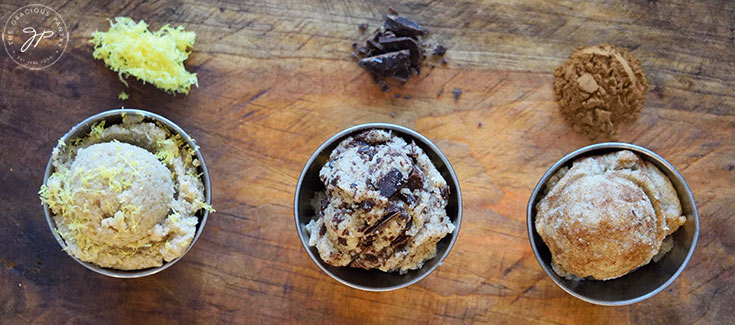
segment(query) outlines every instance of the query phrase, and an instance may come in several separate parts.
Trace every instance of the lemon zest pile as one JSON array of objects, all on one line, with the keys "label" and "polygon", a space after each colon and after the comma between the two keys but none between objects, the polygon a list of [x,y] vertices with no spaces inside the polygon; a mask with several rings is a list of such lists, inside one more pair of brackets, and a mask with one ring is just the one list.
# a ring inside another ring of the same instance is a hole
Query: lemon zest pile
[{"label": "lemon zest pile", "polygon": [[129,95],[124,91],[123,91],[119,94],[118,98],[122,100],[126,100],[129,99]]},{"label": "lemon zest pile", "polygon": [[147,23],[142,20],[137,23],[129,17],[116,17],[114,22],[110,20],[110,29],[106,32],[95,31],[90,42],[95,48],[93,54],[94,59],[102,59],[112,70],[117,72],[121,81],[127,86],[126,77],[131,75],[144,82],[151,83],[157,87],[170,93],[188,93],[192,84],[198,86],[197,74],[188,72],[182,64],[188,57],[195,41],[196,33],[184,31],[183,25],[173,28],[168,25],[162,26],[158,31],[150,32]]}]

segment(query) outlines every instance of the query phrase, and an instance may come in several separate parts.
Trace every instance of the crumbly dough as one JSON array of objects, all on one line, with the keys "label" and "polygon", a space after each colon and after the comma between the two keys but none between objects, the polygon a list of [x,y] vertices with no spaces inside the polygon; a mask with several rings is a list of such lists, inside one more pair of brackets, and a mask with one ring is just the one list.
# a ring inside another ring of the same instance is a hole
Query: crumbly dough
[{"label": "crumbly dough", "polygon": [[318,216],[305,226],[310,235],[309,244],[316,247],[321,257],[326,263],[336,266],[347,266],[404,273],[408,271],[421,268],[424,263],[435,256],[437,242],[453,231],[455,227],[447,215],[446,209],[449,187],[423,150],[413,143],[408,144],[400,137],[392,135],[390,131],[373,129],[343,140],[330,155],[329,160],[320,171],[320,178],[326,188],[326,192],[318,194],[312,203]]},{"label": "crumbly dough", "polygon": [[591,278],[599,280],[613,279],[624,275],[648,263],[658,254],[662,255],[671,248],[670,241],[662,247],[665,236],[672,233],[687,220],[681,213],[681,206],[671,181],[656,167],[627,149],[603,155],[575,160],[571,168],[564,167],[549,179],[544,196],[537,204],[536,229],[552,253],[552,267],[558,275],[570,278]]},{"label": "crumbly dough", "polygon": [[104,128],[104,124],[94,126],[88,137],[74,140],[71,144],[60,143],[52,152],[52,163],[55,170],[40,191],[41,199],[50,207],[59,234],[67,244],[66,251],[81,260],[104,267],[125,270],[135,270],[159,266],[180,256],[186,251],[194,236],[198,219],[195,214],[202,208],[210,208],[204,201],[204,186],[197,172],[198,161],[192,151],[179,135],[173,135],[164,127],[142,121],[141,116],[125,117],[123,123]]}]

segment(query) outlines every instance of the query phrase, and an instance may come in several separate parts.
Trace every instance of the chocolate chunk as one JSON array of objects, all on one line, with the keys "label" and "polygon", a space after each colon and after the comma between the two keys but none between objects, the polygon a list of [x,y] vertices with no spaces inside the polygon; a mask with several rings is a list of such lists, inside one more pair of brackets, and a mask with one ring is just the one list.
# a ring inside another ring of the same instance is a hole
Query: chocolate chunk
[{"label": "chocolate chunk", "polygon": [[409,37],[381,37],[379,40],[379,44],[387,51],[409,50],[411,57],[411,61],[413,65],[419,65],[422,56],[422,52],[417,42],[413,39]]},{"label": "chocolate chunk", "polygon": [[370,254],[365,254],[363,258],[369,262],[373,263],[377,263],[378,262],[378,258],[374,255]]},{"label": "chocolate chunk", "polygon": [[440,89],[437,93],[437,97],[439,97],[443,94],[444,90],[445,89],[441,88]]},{"label": "chocolate chunk", "polygon": [[354,188],[353,189],[357,187],[357,184],[355,183],[351,183],[350,186],[350,188]]},{"label": "chocolate chunk", "polygon": [[411,238],[411,237],[404,234],[397,236],[391,243],[391,246],[395,247],[397,249],[407,243]]},{"label": "chocolate chunk", "polygon": [[449,198],[450,192],[450,191],[449,187],[443,187],[440,189],[440,193],[442,197],[442,198],[446,199],[445,200]]},{"label": "chocolate chunk", "polygon": [[394,168],[390,171],[379,180],[377,186],[378,184],[379,191],[382,196],[389,198],[392,196],[401,188],[405,181],[404,177],[400,171]]},{"label": "chocolate chunk", "polygon": [[363,23],[358,25],[358,31],[359,29],[360,33],[364,33],[367,30],[368,26],[367,24]]},{"label": "chocolate chunk", "polygon": [[400,69],[402,70],[398,70],[393,76],[393,78],[402,82],[406,82],[409,78],[410,77],[410,73],[408,69]]},{"label": "chocolate chunk", "polygon": [[342,233],[343,236],[347,236],[349,233],[348,229],[344,229]]},{"label": "chocolate chunk", "polygon": [[326,228],[324,224],[322,224],[322,226],[320,228],[319,235],[322,236],[325,234],[327,229]]},{"label": "chocolate chunk", "polygon": [[398,15],[398,13],[392,6],[388,8],[389,12],[394,15]]},{"label": "chocolate chunk", "polygon": [[421,172],[415,166],[414,168],[408,177],[407,184],[408,188],[413,191],[418,189],[422,189],[423,188],[424,178]]},{"label": "chocolate chunk", "polygon": [[357,152],[361,157],[367,161],[373,160],[372,159],[376,152],[374,146],[365,145],[358,148]]},{"label": "chocolate chunk", "polygon": [[360,208],[364,210],[371,210],[373,207],[375,203],[371,200],[365,200],[367,201],[362,201],[360,204]]},{"label": "chocolate chunk", "polygon": [[338,240],[339,244],[345,246],[347,245],[347,242],[345,238],[339,237]]},{"label": "chocolate chunk", "polygon": [[329,203],[328,199],[324,198],[323,200],[322,198],[320,202],[321,206],[321,210],[325,210]]},{"label": "chocolate chunk", "polygon": [[390,90],[390,86],[383,80],[378,81],[378,83],[380,87],[381,91],[386,92],[388,92]]},{"label": "chocolate chunk", "polygon": [[330,184],[333,186],[336,186],[337,183],[340,178],[340,177],[341,176],[337,175],[331,180]]},{"label": "chocolate chunk", "polygon": [[447,50],[446,47],[443,46],[439,44],[437,44],[432,53],[432,55],[437,56],[441,56],[445,55]]},{"label": "chocolate chunk", "polygon": [[359,66],[377,75],[385,77],[391,77],[398,71],[402,69],[407,69],[411,66],[410,51],[408,50],[402,50],[400,51],[387,53],[362,59],[358,63]]},{"label": "chocolate chunk", "polygon": [[405,209],[394,204],[392,204],[386,211],[387,213],[377,222],[371,226],[366,228],[362,233],[368,234],[372,233],[381,228],[396,217],[400,217],[404,219],[410,219]]},{"label": "chocolate chunk", "polygon": [[376,54],[383,53],[387,52],[385,46],[380,43],[372,40],[368,40],[367,43],[368,46],[367,47],[374,52],[376,52]]},{"label": "chocolate chunk", "polygon": [[453,91],[454,96],[454,100],[457,101],[460,97],[462,93],[462,90],[460,89],[455,88]]},{"label": "chocolate chunk", "polygon": [[403,191],[399,191],[398,194],[401,199],[402,200],[407,204],[410,206],[412,206],[416,203],[416,199],[412,195],[408,193],[404,193]]},{"label": "chocolate chunk", "polygon": [[401,36],[407,36],[415,38],[419,36],[424,36],[426,33],[422,26],[415,22],[404,17],[395,15],[388,15],[384,23],[384,28],[395,33],[396,35]]}]

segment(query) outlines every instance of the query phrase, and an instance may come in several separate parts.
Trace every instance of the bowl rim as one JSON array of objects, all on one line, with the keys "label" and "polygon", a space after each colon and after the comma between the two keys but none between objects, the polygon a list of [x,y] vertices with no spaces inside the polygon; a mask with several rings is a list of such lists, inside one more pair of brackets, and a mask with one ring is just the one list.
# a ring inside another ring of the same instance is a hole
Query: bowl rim
[{"label": "bowl rim", "polygon": [[[619,306],[631,304],[645,300],[654,296],[663,290],[676,280],[683,271],[694,253],[700,232],[699,217],[695,200],[689,186],[681,174],[666,160],[651,150],[635,144],[616,142],[604,142],[590,145],[580,148],[566,155],[560,159],[547,170],[536,185],[529,199],[527,207],[527,229],[530,243],[537,261],[544,271],[555,284],[569,294],[584,301],[594,304],[608,306]],[[693,205],[692,215],[695,227],[691,246],[685,258],[674,274],[669,277],[663,284],[651,291],[638,297],[624,300],[607,301],[591,298],[577,293],[568,288],[558,280],[551,269],[541,258],[534,238],[535,226],[532,219],[533,209],[541,190],[551,176],[561,167],[579,157],[600,149],[609,149],[630,150],[634,152],[644,154],[646,159],[653,160],[664,166],[684,185],[685,193],[676,192],[681,196],[688,196]]]},{"label": "bowl rim", "polygon": [[[294,218],[297,232],[303,247],[316,265],[324,272],[337,281],[349,287],[365,291],[378,292],[383,292],[395,290],[407,287],[420,281],[425,278],[441,265],[452,249],[459,235],[462,218],[462,196],[460,184],[454,169],[445,155],[431,140],[412,129],[399,125],[388,123],[365,123],[346,128],[330,137],[319,146],[310,157],[304,166],[300,174],[294,196]],[[434,265],[412,280],[397,285],[385,287],[371,287],[352,283],[339,277],[330,271],[320,263],[320,257],[315,255],[310,249],[308,243],[308,239],[303,236],[303,229],[299,219],[299,193],[301,192],[303,183],[310,166],[314,163],[318,156],[329,146],[343,139],[347,136],[356,132],[369,129],[383,129],[402,132],[423,143],[435,153],[447,168],[452,179],[457,188],[457,216],[455,229],[445,252],[440,256],[432,257],[440,259]]]},{"label": "bowl rim", "polygon": [[[211,204],[211,187],[210,176],[203,156],[192,138],[180,127],[168,119],[160,115],[140,109],[121,108],[104,111],[93,115],[78,123],[60,138],[61,141],[68,142],[69,138],[78,132],[79,129],[87,127],[99,121],[124,114],[136,114],[161,123],[175,133],[182,135],[186,142],[194,151],[197,158],[201,162],[203,184],[205,188],[205,204]],[[139,278],[155,274],[164,270],[170,267],[186,255],[194,245],[202,233],[209,215],[209,211],[205,209],[202,217],[197,226],[197,230],[192,241],[182,255],[169,262],[164,262],[162,266],[128,271],[102,267],[82,260],[70,254],[66,254],[88,269],[103,275],[115,278]],[[46,203],[42,202],[43,207],[46,220],[53,235],[64,251],[66,248],[66,243],[57,232],[52,216],[53,214]],[[47,164],[44,176],[43,183],[45,185],[53,170],[53,153]]]}]

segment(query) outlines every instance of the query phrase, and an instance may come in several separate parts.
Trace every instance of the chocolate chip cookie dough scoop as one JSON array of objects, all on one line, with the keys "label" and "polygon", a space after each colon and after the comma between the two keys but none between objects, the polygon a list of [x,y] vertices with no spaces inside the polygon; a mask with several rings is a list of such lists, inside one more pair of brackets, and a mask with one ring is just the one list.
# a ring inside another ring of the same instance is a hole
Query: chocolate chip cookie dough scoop
[{"label": "chocolate chip cookie dough scoop", "polygon": [[120,109],[100,113],[80,123],[58,141],[46,170],[45,180],[39,192],[51,230],[65,251],[76,260],[91,270],[113,277],[139,277],[155,273],[168,267],[177,261],[189,250],[200,234],[210,211],[211,192],[207,170],[201,155],[193,139],[177,126],[163,117],[141,110]]},{"label": "chocolate chip cookie dough scoop", "polygon": [[382,291],[397,289],[419,281],[437,267],[447,255],[457,236],[461,218],[461,195],[457,179],[446,158],[429,140],[412,130],[392,124],[375,123],[360,125],[343,131],[328,140],[314,153],[301,174],[295,197],[295,213],[297,229],[306,250],[318,266],[328,274],[344,284],[363,290]]}]

